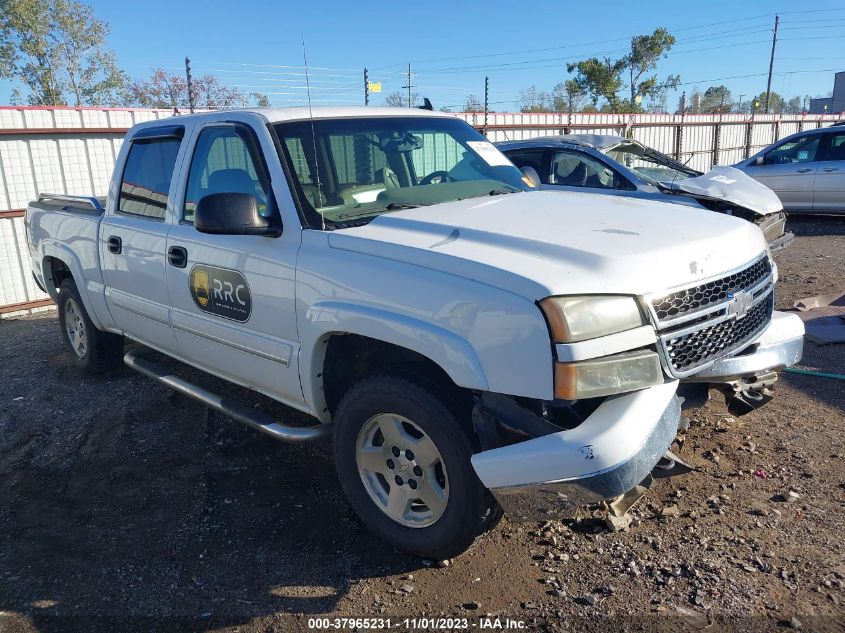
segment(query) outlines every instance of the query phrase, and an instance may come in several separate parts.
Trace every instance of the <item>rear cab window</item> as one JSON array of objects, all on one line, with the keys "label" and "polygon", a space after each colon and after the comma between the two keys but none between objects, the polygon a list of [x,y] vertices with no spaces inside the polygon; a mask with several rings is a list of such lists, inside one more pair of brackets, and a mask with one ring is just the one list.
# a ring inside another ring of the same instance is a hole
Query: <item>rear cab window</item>
[{"label": "rear cab window", "polygon": [[134,136],[131,140],[121,180],[117,208],[117,212],[163,221],[166,211],[169,191],[182,138],[184,128],[173,126],[165,128],[146,128]]}]

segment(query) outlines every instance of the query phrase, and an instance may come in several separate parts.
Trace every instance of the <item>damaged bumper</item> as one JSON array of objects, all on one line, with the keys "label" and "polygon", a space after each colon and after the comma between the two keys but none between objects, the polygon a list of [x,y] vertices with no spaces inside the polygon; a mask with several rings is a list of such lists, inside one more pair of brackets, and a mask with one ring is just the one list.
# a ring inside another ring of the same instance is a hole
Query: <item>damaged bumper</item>
[{"label": "damaged bumper", "polygon": [[586,420],[574,429],[553,433],[511,445],[481,452],[473,456],[472,464],[482,483],[489,488],[510,518],[516,520],[539,520],[572,517],[579,506],[615,497],[632,489],[650,473],[675,438],[680,420],[680,403],[676,395],[678,381],[669,381],[663,384],[636,392],[607,398]]},{"label": "damaged bumper", "polygon": [[800,360],[803,352],[804,330],[803,322],[797,315],[783,312],[775,311],[767,328],[756,342],[738,354],[718,361],[703,371],[686,379],[684,382],[728,383],[745,378],[752,377],[778,369],[791,366]]}]

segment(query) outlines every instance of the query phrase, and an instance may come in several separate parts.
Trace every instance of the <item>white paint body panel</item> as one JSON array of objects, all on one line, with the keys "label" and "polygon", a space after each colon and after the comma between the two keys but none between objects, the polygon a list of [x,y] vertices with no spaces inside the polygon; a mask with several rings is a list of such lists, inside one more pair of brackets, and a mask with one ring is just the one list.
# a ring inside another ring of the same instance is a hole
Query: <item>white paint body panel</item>
[{"label": "white paint body panel", "polygon": [[669,381],[661,385],[632,393],[607,398],[584,422],[574,429],[551,434],[508,446],[478,453],[472,457],[472,465],[485,487],[494,489],[582,479],[600,474],[624,463],[634,456],[652,432],[677,389],[678,381]]},{"label": "white paint body panel", "polygon": [[[328,421],[320,378],[326,339],[336,333],[360,334],[414,350],[436,362],[460,387],[542,399],[553,398],[553,347],[537,301],[549,295],[605,293],[639,295],[694,283],[750,262],[766,249],[761,232],[745,221],[697,209],[640,200],[540,191],[466,200],[385,214],[365,226],[333,231],[303,230],[267,127],[267,122],[307,118],[306,108],[280,110],[223,111],[168,120],[186,127],[164,221],[130,218],[113,213],[129,142],[123,144],[109,191],[105,219],[31,210],[28,216],[39,229],[32,239],[33,267],[38,272],[49,249],[69,251],[74,276],[80,275],[86,306],[105,329],[120,332],[189,363],[256,390]],[[203,235],[179,221],[187,171],[199,126],[236,119],[254,129],[266,160],[284,229],[281,238]],[[194,261],[239,271],[248,279],[254,304],[249,322],[242,324],[200,313],[189,297],[187,275]],[[579,358],[653,340],[646,330],[573,348]],[[407,110],[366,108],[315,108],[315,117],[408,116]],[[189,255],[188,267],[181,270],[167,264],[166,253],[169,245],[185,246]],[[111,234],[123,235],[124,257],[109,254],[103,241]],[[129,136],[143,128],[162,124],[154,120],[134,127]],[[414,110],[420,116],[450,116]]]}]

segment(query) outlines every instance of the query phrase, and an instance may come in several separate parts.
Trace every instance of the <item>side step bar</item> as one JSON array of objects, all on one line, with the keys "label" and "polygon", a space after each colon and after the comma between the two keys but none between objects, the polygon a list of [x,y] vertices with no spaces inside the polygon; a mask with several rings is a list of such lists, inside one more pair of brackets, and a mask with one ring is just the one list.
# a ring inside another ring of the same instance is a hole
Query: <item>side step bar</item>
[{"label": "side step bar", "polygon": [[167,369],[143,356],[147,349],[142,347],[137,347],[125,354],[124,361],[127,366],[178,392],[196,400],[242,423],[283,442],[296,444],[316,441],[329,435],[331,425],[321,423],[310,427],[293,427],[279,423],[268,414],[241,401],[221,397],[175,375]]}]

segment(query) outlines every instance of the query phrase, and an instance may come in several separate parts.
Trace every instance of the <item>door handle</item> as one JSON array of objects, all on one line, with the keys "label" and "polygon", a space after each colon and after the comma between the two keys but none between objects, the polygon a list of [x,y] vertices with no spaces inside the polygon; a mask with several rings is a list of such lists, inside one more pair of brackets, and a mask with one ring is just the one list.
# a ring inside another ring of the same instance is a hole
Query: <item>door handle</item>
[{"label": "door handle", "polygon": [[837,170],[839,169],[836,167],[826,167],[828,168],[823,168],[823,171],[828,172],[838,171]]},{"label": "door handle", "polygon": [[108,237],[107,242],[107,247],[110,252],[116,254],[122,254],[122,239],[118,236],[113,235]]},{"label": "door handle", "polygon": [[186,268],[188,257],[187,251],[184,247],[178,246],[171,246],[168,250],[168,262],[173,266],[179,268]]},{"label": "door handle", "polygon": [[806,173],[812,171],[812,169],[810,168],[803,168],[797,170],[797,173]]}]

